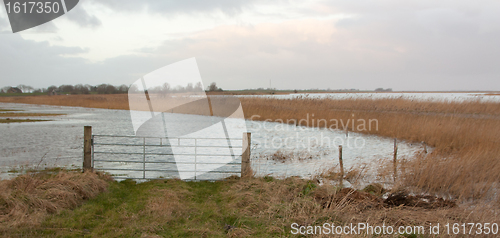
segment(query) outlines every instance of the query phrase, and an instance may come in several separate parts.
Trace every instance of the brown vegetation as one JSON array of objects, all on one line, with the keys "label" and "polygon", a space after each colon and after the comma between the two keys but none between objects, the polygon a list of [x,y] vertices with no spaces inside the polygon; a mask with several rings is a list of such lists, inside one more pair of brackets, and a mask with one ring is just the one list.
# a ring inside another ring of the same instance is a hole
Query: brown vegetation
[{"label": "brown vegetation", "polygon": [[79,205],[84,201],[94,197],[105,190],[108,184],[107,181],[109,178],[101,174],[59,171],[52,171],[48,170],[39,172],[28,172],[27,174],[21,175],[11,180],[0,180],[0,230],[10,229],[14,227],[39,225],[48,214],[56,214],[65,209],[69,209],[74,208]]},{"label": "brown vegetation", "polygon": [[59,116],[64,114],[55,114],[37,113],[12,113],[6,112],[8,113],[0,113],[0,117],[36,117],[40,117],[55,116]]},{"label": "brown vegetation", "polygon": [[331,118],[344,121],[361,119],[367,121],[375,118],[378,122],[378,128],[359,130],[359,127],[349,127],[349,131],[354,131],[406,140],[412,142],[425,142],[436,149],[431,156],[422,156],[406,163],[406,167],[401,182],[403,186],[419,188],[423,191],[453,195],[464,199],[475,198],[481,198],[488,195],[494,194],[500,181],[500,121],[500,103],[492,103],[476,101],[458,102],[442,102],[414,101],[402,99],[357,99],[337,100],[297,99],[283,100],[260,98],[241,98],[245,116],[260,115],[259,120],[287,121],[291,119],[304,125],[312,125],[313,115],[317,125],[318,119],[326,119],[327,127],[332,126]]},{"label": "brown vegetation", "polygon": [[93,108],[116,109],[129,110],[128,99],[128,94],[110,94],[108,95],[58,95],[50,96],[46,95],[36,96],[3,97],[0,97],[0,102],[9,103],[18,103],[33,104],[50,105],[67,106],[82,107]]}]

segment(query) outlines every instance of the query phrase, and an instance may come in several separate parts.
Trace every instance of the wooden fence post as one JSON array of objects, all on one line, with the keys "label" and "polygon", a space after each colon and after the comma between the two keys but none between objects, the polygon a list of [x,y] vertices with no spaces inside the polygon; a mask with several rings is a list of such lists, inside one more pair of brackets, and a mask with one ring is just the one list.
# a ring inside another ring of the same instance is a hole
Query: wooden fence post
[{"label": "wooden fence post", "polygon": [[248,178],[252,176],[252,172],[250,160],[251,139],[251,133],[246,133],[246,131],[243,135],[242,146],[243,148],[241,168],[241,177],[244,178]]},{"label": "wooden fence post", "polygon": [[344,170],[343,166],[342,149],[342,145],[339,145],[339,160],[340,170],[340,174],[339,183],[341,187],[343,186]]},{"label": "wooden fence post", "polygon": [[424,152],[425,153],[427,154],[428,153],[427,149],[426,142],[423,141],[422,144],[423,142]]},{"label": "wooden fence post", "polygon": [[93,171],[91,158],[92,152],[92,127],[90,126],[85,126],[84,129],[84,153],[83,168],[83,172],[87,172],[88,171],[92,172]]},{"label": "wooden fence post", "polygon": [[394,138],[394,153],[393,162],[394,172],[393,179],[394,177],[394,182],[396,181],[397,175],[397,151],[398,149],[397,140],[398,139]]}]

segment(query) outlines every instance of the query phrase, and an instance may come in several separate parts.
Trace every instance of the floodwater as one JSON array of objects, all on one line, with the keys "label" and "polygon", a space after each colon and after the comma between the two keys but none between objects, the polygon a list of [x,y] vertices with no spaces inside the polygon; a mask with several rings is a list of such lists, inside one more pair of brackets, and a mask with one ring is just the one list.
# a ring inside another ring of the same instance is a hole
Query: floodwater
[{"label": "floodwater", "polygon": [[400,98],[419,101],[456,101],[458,102],[470,100],[477,100],[487,102],[500,102],[500,93],[491,94],[493,93],[476,92],[425,92],[407,93],[393,92],[378,92],[374,93],[368,92],[342,92],[340,93],[302,93],[282,95],[256,95],[240,96],[243,97],[270,97],[282,99],[303,98],[317,98],[319,99],[326,98],[339,100],[340,99],[393,99]]},{"label": "floodwater", "polygon": [[[355,133],[350,133],[346,138],[345,131],[313,128],[270,122],[245,121],[247,130],[252,133],[251,166],[258,177],[268,175],[278,177],[297,176],[308,178],[338,165],[338,146],[343,145],[343,159],[345,169],[362,168],[366,172],[375,173],[382,160],[393,158],[393,139]],[[17,109],[32,113],[49,113],[66,114],[62,116],[50,117],[53,121],[22,123],[0,124],[0,167],[3,179],[15,174],[7,172],[19,167],[39,168],[56,166],[60,167],[81,168],[83,159],[83,126],[92,126],[94,135],[135,136],[129,111],[72,107],[33,105],[0,103],[0,109]],[[164,141],[148,139],[147,144],[159,147],[147,151],[150,153],[160,152],[164,154],[171,153],[177,142],[171,139]],[[422,150],[422,145],[408,143],[401,141],[398,146],[398,158],[410,158]],[[96,163],[95,168],[136,168],[144,165],[138,163]],[[119,155],[95,154],[95,160],[117,159],[124,160],[134,160],[132,155]],[[199,115],[169,114],[171,120],[196,120]],[[107,171],[113,174],[137,177],[142,176],[142,172],[118,171]],[[95,145],[94,152],[116,152],[116,148]],[[148,169],[161,168],[182,169],[181,164],[176,167],[158,164],[148,164]],[[170,174],[158,171],[148,173],[147,177],[176,177]],[[140,145],[143,140],[121,138],[119,142]],[[113,138],[96,137],[94,143],[109,143]],[[124,152],[141,152],[142,147],[129,146]],[[168,161],[168,158],[159,155],[147,160]],[[275,159],[281,155],[292,158],[283,162]],[[217,169],[235,170],[234,166],[227,165]],[[241,146],[241,140],[231,141],[233,146]],[[241,155],[241,148],[235,148],[234,154]],[[188,146],[191,142],[184,140],[180,143]],[[219,137],[216,135],[209,135],[205,137]],[[241,158],[235,158],[235,162],[241,161]],[[207,160],[217,160],[207,156]],[[29,119],[39,119],[34,116]]]}]

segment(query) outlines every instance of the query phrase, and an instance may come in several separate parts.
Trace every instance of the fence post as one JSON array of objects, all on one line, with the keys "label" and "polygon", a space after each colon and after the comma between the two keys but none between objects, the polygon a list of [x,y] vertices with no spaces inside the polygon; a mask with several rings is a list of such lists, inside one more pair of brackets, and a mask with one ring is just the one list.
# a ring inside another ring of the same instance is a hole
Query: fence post
[{"label": "fence post", "polygon": [[339,145],[339,156],[340,172],[340,176],[339,181],[341,188],[343,185],[344,170],[343,166],[342,149],[342,145]]},{"label": "fence post", "polygon": [[398,139],[394,138],[394,153],[393,162],[394,176],[393,174],[394,181],[395,183],[397,176],[397,152],[398,148],[397,144],[397,140]]},{"label": "fence post", "polygon": [[252,173],[250,161],[251,138],[251,133],[246,133],[246,131],[243,135],[242,145],[243,149],[241,167],[241,177],[243,178],[247,178],[252,176]]},{"label": "fence post", "polygon": [[85,126],[84,129],[84,153],[83,168],[83,172],[87,172],[88,171],[92,172],[93,171],[92,164],[92,127],[90,126]]},{"label": "fence post", "polygon": [[348,137],[348,127],[349,129],[348,125],[345,129],[345,133],[347,139]]},{"label": "fence post", "polygon": [[426,142],[423,141],[422,144],[423,142],[424,152],[425,153],[427,154],[428,153],[427,149]]}]

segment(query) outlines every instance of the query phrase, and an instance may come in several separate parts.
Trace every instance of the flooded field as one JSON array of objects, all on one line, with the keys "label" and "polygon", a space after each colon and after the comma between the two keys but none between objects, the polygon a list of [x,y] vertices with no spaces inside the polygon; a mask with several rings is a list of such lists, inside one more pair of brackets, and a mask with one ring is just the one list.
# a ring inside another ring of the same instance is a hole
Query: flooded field
[{"label": "flooded field", "polygon": [[[279,177],[291,176],[310,177],[338,165],[338,146],[343,145],[344,166],[347,170],[352,167],[363,167],[368,174],[374,174],[378,168],[381,160],[392,158],[393,150],[393,139],[351,133],[346,138],[345,131],[313,128],[269,122],[246,121],[246,129],[252,133],[251,164],[253,169],[257,176],[269,175]],[[0,124],[0,164],[3,179],[12,175],[15,170],[21,166],[28,167],[38,167],[53,166],[81,168],[83,157],[83,126],[93,126],[93,134],[123,136],[134,136],[134,132],[129,111],[123,110],[94,109],[88,108],[31,105],[1,103],[0,108],[22,110],[27,113],[42,113],[65,114],[61,116],[51,117],[51,121],[41,122]],[[422,145],[400,142],[398,154],[400,159],[409,158],[422,149]],[[169,114],[170,120],[194,120],[202,116],[176,114]],[[122,168],[128,168],[133,165],[125,163],[115,165],[95,164],[96,168],[114,166]],[[168,177],[171,175],[158,173],[147,176]],[[168,152],[172,150],[166,146],[155,151]],[[131,159],[126,155],[119,155],[120,159]],[[110,148],[100,147],[100,151],[110,151]],[[241,148],[234,151],[236,155],[241,155]],[[205,137],[221,137],[218,135],[208,135]],[[125,173],[129,176],[135,176],[131,173]],[[35,116],[29,119],[40,119]],[[156,141],[147,143],[160,143]],[[369,180],[374,179],[368,175]],[[168,157],[162,158],[167,161]]]},{"label": "flooded field", "polygon": [[402,98],[411,100],[426,101],[450,101],[460,102],[470,100],[475,100],[495,102],[500,102],[500,94],[496,93],[470,92],[417,92],[413,93],[409,92],[373,92],[375,93],[357,92],[348,93],[341,92],[343,93],[302,93],[282,95],[262,96],[265,97],[269,97],[287,99],[305,97],[313,98],[348,99],[393,99]]}]

